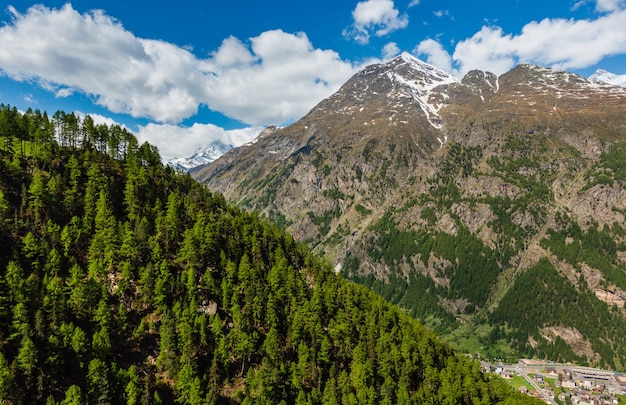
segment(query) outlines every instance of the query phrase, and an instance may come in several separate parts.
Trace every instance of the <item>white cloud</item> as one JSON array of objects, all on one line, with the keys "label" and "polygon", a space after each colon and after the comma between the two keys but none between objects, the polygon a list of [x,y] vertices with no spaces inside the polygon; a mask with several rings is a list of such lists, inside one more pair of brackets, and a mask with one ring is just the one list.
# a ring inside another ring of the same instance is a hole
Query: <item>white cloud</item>
[{"label": "white cloud", "polygon": [[397,44],[398,43],[392,42],[386,44],[383,48],[382,53],[382,57],[384,61],[387,61],[392,59],[395,57],[400,54],[400,49]]},{"label": "white cloud", "polygon": [[427,55],[426,62],[446,71],[451,72],[452,70],[452,58],[439,42],[431,39],[428,39],[423,41],[415,48],[414,53]]},{"label": "white cloud", "polygon": [[366,0],[358,3],[352,14],[354,21],[351,27],[344,31],[344,36],[352,38],[361,44],[365,44],[369,42],[370,35],[381,37],[397,30],[402,29],[408,26],[408,17],[406,14],[400,15],[399,11],[395,7],[393,0]]},{"label": "white cloud", "polygon": [[279,30],[265,32],[246,43],[234,37],[226,38],[219,49],[205,59],[199,59],[188,50],[163,41],[137,38],[113,18],[98,10],[81,15],[67,4],[59,9],[50,9],[40,5],[31,7],[23,15],[11,7],[12,21],[0,28],[0,70],[14,80],[35,82],[62,97],[78,92],[88,95],[98,104],[114,112],[149,118],[160,122],[175,123],[196,114],[201,104],[230,117],[251,125],[284,123],[302,116],[319,101],[335,91],[359,68],[341,60],[335,51],[315,49],[304,34],[290,34]]},{"label": "white cloud", "polygon": [[448,54],[441,45],[437,46],[436,41],[429,39],[422,41],[416,49],[420,53],[426,55],[431,62],[460,77],[472,69],[486,70],[498,74],[504,73],[519,63],[531,63],[565,69],[578,69],[594,65],[607,56],[626,53],[626,10],[619,9],[592,20],[555,19],[547,19],[537,22],[531,22],[525,25],[519,34],[506,33],[498,26],[485,26],[471,37],[457,43],[452,55]]},{"label": "white cloud", "polygon": [[220,127],[210,124],[202,124],[196,123],[189,127],[185,127],[168,124],[160,124],[150,123],[144,126],[140,126],[139,130],[136,134],[138,140],[140,144],[146,141],[157,146],[163,161],[168,161],[174,158],[191,156],[200,146],[207,145],[213,141],[218,140],[227,145],[240,146],[252,140],[262,131],[262,127],[251,127],[233,130],[226,130]]},{"label": "white cloud", "polygon": [[601,13],[612,12],[624,8],[625,0],[579,0],[569,8],[574,11],[590,3],[595,3],[595,12]]},{"label": "white cloud", "polygon": [[23,94],[22,97],[23,100],[30,104],[36,104],[36,100],[33,96],[33,95],[29,93],[27,94]]},{"label": "white cloud", "polygon": [[79,116],[83,120],[88,115],[90,116],[95,124],[104,124],[110,126],[116,125],[129,130],[125,125],[119,123],[113,119],[96,113],[91,113],[87,114],[81,111],[75,111],[75,114]]},{"label": "white cloud", "polygon": [[596,11],[601,12],[612,12],[618,10],[623,9],[624,5],[624,0],[597,0],[596,7]]},{"label": "white cloud", "polygon": [[57,90],[55,94],[57,98],[63,98],[70,97],[73,93],[73,91],[71,89],[67,88],[61,88]]},{"label": "white cloud", "polygon": [[228,68],[238,66],[245,66],[250,64],[256,62],[257,58],[249,52],[248,48],[238,39],[232,36],[223,40],[219,50],[213,53],[214,63],[221,68]]},{"label": "white cloud", "polygon": [[210,72],[213,76],[205,82],[205,101],[211,109],[215,109],[229,116],[253,125],[277,124],[286,122],[302,116],[318,102],[336,91],[358,68],[342,61],[336,52],[327,50],[314,49],[306,35],[302,33],[294,35],[278,30],[264,32],[258,36],[250,39],[251,51],[240,42],[236,43],[234,39],[227,39],[210,60],[203,61],[202,69]]},{"label": "white cloud", "polygon": [[97,103],[115,112],[124,112],[136,116],[145,116],[165,121],[174,121],[194,113],[197,109],[196,94],[193,84],[194,80],[202,77],[192,69],[195,63],[193,56],[185,50],[163,42],[136,38],[112,18],[97,10],[81,16],[68,4],[59,9],[49,9],[40,5],[31,7],[26,14],[20,14],[12,8],[13,23],[0,28],[0,68],[9,76],[17,80],[38,80],[44,87],[56,89],[57,96],[63,97],[77,91],[91,95]]},{"label": "white cloud", "polygon": [[420,0],[411,0],[411,1],[408,6],[410,8],[416,6],[420,4]]}]

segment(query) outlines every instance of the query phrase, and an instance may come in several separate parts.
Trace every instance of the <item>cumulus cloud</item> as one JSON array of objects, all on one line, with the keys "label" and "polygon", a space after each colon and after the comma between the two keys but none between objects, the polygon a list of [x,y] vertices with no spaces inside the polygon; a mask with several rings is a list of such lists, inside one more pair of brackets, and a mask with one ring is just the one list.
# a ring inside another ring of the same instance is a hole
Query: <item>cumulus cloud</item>
[{"label": "cumulus cloud", "polygon": [[[196,123],[189,127],[185,127],[169,124],[162,124],[150,123],[144,126],[140,126],[139,130],[136,134],[139,143],[146,141],[157,146],[163,161],[168,161],[174,158],[191,156],[196,151],[199,146],[209,144],[214,141],[219,141],[227,145],[231,145],[235,147],[240,146],[252,140],[261,132],[263,128],[257,126],[240,129],[230,130],[226,130],[212,124],[204,124]],[[171,141],[176,138],[176,142]]]},{"label": "cumulus cloud", "polygon": [[413,53],[427,55],[426,62],[438,67],[448,72],[452,72],[452,58],[439,42],[431,39],[423,40],[415,49]]},{"label": "cumulus cloud", "polygon": [[396,42],[390,42],[385,45],[382,50],[382,57],[384,61],[387,61],[392,59],[398,55],[399,55],[401,51]]},{"label": "cumulus cloud", "polygon": [[339,88],[358,68],[342,60],[336,52],[314,48],[305,34],[290,34],[279,30],[266,32],[245,42],[233,37],[225,39],[219,49],[205,59],[200,59],[186,49],[163,41],[138,38],[124,28],[120,22],[98,10],[80,14],[68,4],[59,9],[51,9],[40,5],[31,7],[23,14],[11,7],[12,21],[0,28],[0,70],[14,80],[35,82],[62,98],[76,91],[90,96],[94,102],[113,112],[148,118],[165,123],[176,123],[197,113],[199,105],[204,105],[227,116],[251,125],[284,123],[304,115],[313,105]]},{"label": "cumulus cloud", "polygon": [[612,12],[623,8],[624,6],[624,0],[597,0],[596,7],[596,11],[601,12]]},{"label": "cumulus cloud", "polygon": [[67,4],[60,9],[52,10],[40,5],[31,7],[26,14],[19,14],[14,8],[10,8],[13,18],[12,24],[0,28],[0,68],[9,76],[17,80],[36,80],[46,89],[54,90],[59,97],[64,97],[76,91],[83,92],[93,97],[98,104],[105,106],[114,112],[126,112],[136,116],[147,116],[164,120],[173,120],[192,113],[197,107],[191,102],[193,95],[177,86],[182,78],[189,89],[193,89],[189,82],[194,77],[182,77],[179,67],[194,60],[189,52],[158,41],[144,41],[136,38],[113,19],[98,11],[83,15],[79,14]]},{"label": "cumulus cloud", "polygon": [[344,31],[344,36],[349,37],[362,44],[368,43],[371,35],[382,37],[394,31],[408,27],[408,17],[406,14],[400,15],[400,12],[395,7],[393,0],[366,0],[358,3],[352,14],[354,21],[351,27]]},{"label": "cumulus cloud", "polygon": [[617,8],[610,13],[601,15],[597,19],[580,20],[547,18],[538,22],[534,21],[525,25],[519,34],[506,33],[498,26],[485,26],[471,37],[457,43],[452,54],[447,53],[442,46],[432,39],[423,40],[416,48],[417,53],[425,56],[432,62],[456,75],[461,76],[473,69],[487,70],[500,75],[520,63],[531,63],[563,69],[578,69],[594,65],[607,56],[626,53],[626,11],[614,1],[606,0],[597,2],[598,7],[611,7],[611,3]]},{"label": "cumulus cloud", "polygon": [[250,50],[239,39],[231,38],[227,39],[211,58],[202,62],[201,69],[211,72],[214,77],[206,81],[205,101],[209,107],[224,113],[229,116],[251,124],[270,124],[283,123],[303,115],[319,101],[336,91],[358,69],[343,61],[335,51],[314,49],[305,34],[288,34],[280,30],[266,31],[258,36],[250,39]]}]

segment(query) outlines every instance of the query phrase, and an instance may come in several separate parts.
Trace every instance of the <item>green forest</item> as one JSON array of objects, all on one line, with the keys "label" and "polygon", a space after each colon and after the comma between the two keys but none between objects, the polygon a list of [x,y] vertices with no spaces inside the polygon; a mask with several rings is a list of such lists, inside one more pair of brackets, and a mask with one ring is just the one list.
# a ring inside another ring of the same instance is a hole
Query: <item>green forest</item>
[{"label": "green forest", "polygon": [[499,378],[481,373],[479,364],[449,347],[417,321],[372,292],[338,277],[324,260],[309,253],[306,247],[259,215],[242,211],[188,176],[163,165],[157,149],[146,143],[139,145],[135,136],[122,127],[97,124],[90,118],[58,111],[51,117],[35,109],[23,113],[10,106],[0,106],[0,270],[0,402],[14,404],[80,404],[84,403],[145,404],[173,403],[196,404],[406,404],[413,403],[452,404],[537,403],[531,398],[518,394]]},{"label": "green forest", "polygon": [[[514,328],[505,338],[515,347],[518,352],[529,357],[548,358],[558,362],[573,361],[579,364],[589,364],[592,359],[586,357],[584,353],[575,353],[570,346],[560,339],[534,347],[527,343],[528,335],[540,328],[550,326],[571,326],[580,331],[589,341],[594,351],[599,354],[601,366],[615,369],[620,366],[626,357],[626,339],[623,332],[626,327],[626,323],[615,308],[610,308],[596,298],[592,291],[587,288],[576,289],[564,276],[558,273],[549,260],[542,258],[538,263],[520,276],[503,298],[502,303],[490,316],[492,322]],[[590,308],[595,317],[583,316]],[[538,333],[534,332],[533,337],[536,341],[542,341]],[[608,342],[605,336],[611,337]]]}]

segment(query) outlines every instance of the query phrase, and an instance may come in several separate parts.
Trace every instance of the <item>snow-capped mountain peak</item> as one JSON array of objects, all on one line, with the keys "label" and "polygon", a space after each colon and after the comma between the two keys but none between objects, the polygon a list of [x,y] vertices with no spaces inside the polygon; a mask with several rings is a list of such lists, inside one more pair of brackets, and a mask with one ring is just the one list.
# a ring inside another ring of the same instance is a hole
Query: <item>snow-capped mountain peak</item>
[{"label": "snow-capped mountain peak", "polygon": [[208,145],[200,147],[194,152],[194,154],[188,157],[178,158],[173,159],[167,162],[167,164],[179,170],[188,171],[194,168],[208,164],[220,157],[234,147],[234,145],[226,144],[218,140],[216,140]]},{"label": "snow-capped mountain peak", "polygon": [[456,77],[405,52],[383,64],[373,64],[363,69],[346,82],[338,92],[321,103],[312,110],[312,115],[328,113],[354,117],[359,116],[359,120],[364,118],[370,126],[375,123],[377,118],[385,117],[384,120],[388,126],[405,125],[411,120],[420,116],[425,119],[428,126],[437,129],[441,127],[440,109],[445,103],[447,96],[447,85],[459,82]]},{"label": "snow-capped mountain peak", "polygon": [[396,60],[402,60],[416,71],[421,73],[430,78],[435,85],[447,83],[458,82],[459,79],[441,69],[422,60],[412,55],[407,52],[403,52]]},{"label": "snow-capped mountain peak", "polygon": [[590,81],[598,83],[610,84],[617,85],[622,87],[626,87],[626,74],[620,75],[615,74],[602,69],[598,69],[595,73],[588,78]]},{"label": "snow-capped mountain peak", "polygon": [[402,85],[402,92],[406,93],[416,101],[417,101],[428,120],[431,125],[436,128],[441,128],[440,118],[438,112],[442,105],[442,101],[441,97],[431,97],[433,90],[439,86],[459,82],[459,79],[438,68],[423,61],[415,57],[408,53],[404,52],[395,60],[401,61],[409,67],[408,71],[401,68],[400,63],[396,64],[394,69],[388,73],[389,78],[393,81]]}]

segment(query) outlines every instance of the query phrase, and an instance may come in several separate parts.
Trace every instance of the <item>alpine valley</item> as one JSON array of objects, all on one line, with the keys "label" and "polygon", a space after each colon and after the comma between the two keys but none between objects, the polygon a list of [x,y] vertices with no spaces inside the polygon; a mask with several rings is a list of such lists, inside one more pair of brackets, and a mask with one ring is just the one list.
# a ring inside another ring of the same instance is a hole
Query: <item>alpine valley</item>
[{"label": "alpine valley", "polygon": [[369,66],[351,78],[341,89],[290,126],[265,130],[254,142],[234,149],[194,173],[194,177],[246,209],[259,211],[332,262],[335,271],[376,291],[446,337],[457,348],[495,358],[532,357],[626,370],[626,88],[592,81],[569,72],[523,64],[500,76],[475,70],[458,79],[405,53],[385,64]]}]

